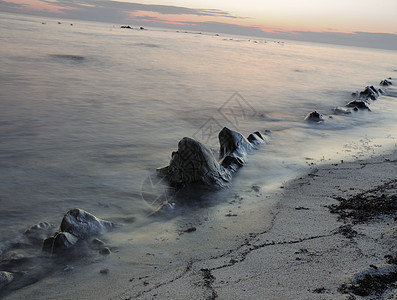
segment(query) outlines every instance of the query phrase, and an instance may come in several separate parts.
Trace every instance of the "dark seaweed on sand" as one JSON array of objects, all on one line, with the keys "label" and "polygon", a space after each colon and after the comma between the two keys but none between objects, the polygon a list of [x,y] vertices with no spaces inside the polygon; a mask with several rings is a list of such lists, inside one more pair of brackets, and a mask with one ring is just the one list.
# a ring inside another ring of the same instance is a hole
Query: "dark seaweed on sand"
[{"label": "dark seaweed on sand", "polygon": [[331,213],[339,214],[341,219],[351,219],[353,223],[359,223],[374,219],[381,216],[386,215],[392,216],[396,214],[397,210],[397,196],[396,192],[397,188],[397,180],[393,180],[372,190],[367,191],[351,197],[350,198],[336,197],[335,199],[339,201],[340,205],[331,205],[330,208]]}]

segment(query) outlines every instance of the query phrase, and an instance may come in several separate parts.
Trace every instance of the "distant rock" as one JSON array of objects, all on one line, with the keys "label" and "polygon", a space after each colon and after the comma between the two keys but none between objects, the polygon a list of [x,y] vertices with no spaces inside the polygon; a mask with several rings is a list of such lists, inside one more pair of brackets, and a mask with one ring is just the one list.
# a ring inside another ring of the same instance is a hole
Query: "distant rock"
[{"label": "distant rock", "polygon": [[392,82],[386,79],[384,81],[383,79],[380,83],[381,86],[388,86],[392,85]]},{"label": "distant rock", "polygon": [[128,25],[124,25],[119,28],[126,29],[134,29],[130,26]]},{"label": "distant rock", "polygon": [[348,102],[346,106],[355,109],[366,109],[370,111],[370,108],[368,102],[363,100],[353,100],[353,101]]},{"label": "distant rock", "polygon": [[320,112],[314,111],[306,115],[305,119],[303,120],[311,122],[319,123],[324,121],[322,114],[318,113]]},{"label": "distant rock", "polygon": [[334,113],[337,114],[351,114],[351,109],[344,107],[335,107],[333,110]]}]

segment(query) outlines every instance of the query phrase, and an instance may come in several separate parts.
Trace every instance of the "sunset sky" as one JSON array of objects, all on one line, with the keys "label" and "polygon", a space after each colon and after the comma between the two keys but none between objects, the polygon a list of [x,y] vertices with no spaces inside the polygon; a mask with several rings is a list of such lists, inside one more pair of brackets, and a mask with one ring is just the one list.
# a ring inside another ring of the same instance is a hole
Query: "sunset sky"
[{"label": "sunset sky", "polygon": [[327,36],[331,39],[338,37],[345,37],[347,33],[356,37],[364,34],[363,39],[374,38],[376,33],[377,38],[388,39],[387,43],[392,43],[391,39],[397,40],[397,0],[391,0],[282,0],[224,0],[220,1],[200,0],[183,1],[179,0],[140,0],[134,1],[122,0],[0,0],[0,11],[25,13],[52,17],[98,21],[104,21],[122,24],[163,27],[178,29],[255,35],[268,34],[282,38],[293,38],[299,36],[304,40],[319,37],[320,32],[325,40]]}]

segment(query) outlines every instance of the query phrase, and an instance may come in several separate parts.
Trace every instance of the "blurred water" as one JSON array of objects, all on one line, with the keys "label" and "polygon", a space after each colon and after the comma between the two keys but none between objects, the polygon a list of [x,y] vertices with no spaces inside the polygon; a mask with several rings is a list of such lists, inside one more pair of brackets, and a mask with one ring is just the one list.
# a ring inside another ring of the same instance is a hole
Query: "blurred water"
[{"label": "blurred water", "polygon": [[[328,118],[334,106],[343,106],[350,98],[350,93],[373,84],[377,86],[381,79],[397,76],[397,52],[249,38],[245,37],[163,31],[158,29],[144,30],[121,29],[118,25],[77,21],[59,24],[56,20],[6,14],[1,14],[0,31],[0,241],[8,241],[32,224],[43,221],[58,223],[69,208],[80,207],[102,217],[127,223],[130,216],[144,219],[150,209],[141,196],[141,184],[156,168],[167,164],[180,139],[185,136],[193,136],[212,146],[218,130],[225,125],[246,135],[257,130],[272,130],[268,144],[252,154],[246,167],[239,171],[231,191],[211,194],[212,204],[225,203],[230,195],[241,192],[255,183],[265,190],[280,186],[282,182],[302,171],[312,162],[347,159],[390,150],[395,146],[397,101],[395,97],[383,96],[372,104],[372,112],[358,112],[351,115]],[[322,112],[327,120],[322,124],[309,124],[303,121],[306,114],[314,109]],[[211,136],[201,135],[211,125],[214,131]],[[261,198],[245,205],[255,205]],[[391,86],[388,92],[397,93]]]}]

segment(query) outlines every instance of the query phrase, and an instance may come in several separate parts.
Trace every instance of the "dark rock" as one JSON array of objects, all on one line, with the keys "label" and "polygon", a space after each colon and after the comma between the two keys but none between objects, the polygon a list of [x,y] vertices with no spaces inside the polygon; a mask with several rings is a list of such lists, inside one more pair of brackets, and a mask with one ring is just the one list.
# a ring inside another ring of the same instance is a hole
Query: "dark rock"
[{"label": "dark rock", "polygon": [[375,87],[371,86],[367,86],[364,91],[360,92],[360,98],[367,99],[376,100],[378,98],[379,94],[378,90]]},{"label": "dark rock", "polygon": [[95,238],[95,239],[91,241],[91,245],[93,249],[99,250],[105,247],[105,242],[104,242],[101,240],[97,238]]},{"label": "dark rock", "polygon": [[203,185],[212,188],[224,188],[228,187],[233,173],[238,169],[245,164],[247,153],[266,141],[259,132],[251,134],[248,140],[239,133],[224,127],[218,136],[220,144],[220,154],[221,160],[218,162],[214,155],[213,151],[201,143],[191,138],[185,137],[178,143],[178,150],[172,154],[169,166],[157,169],[158,175],[166,178],[170,184],[178,188],[181,188],[191,184]]},{"label": "dark rock", "polygon": [[319,123],[319,122],[323,122],[324,120],[322,114],[321,114],[316,111],[314,111],[306,115],[305,120],[307,121]]},{"label": "dark rock", "polygon": [[10,283],[14,280],[14,275],[12,273],[5,271],[0,271],[0,290],[4,287]]},{"label": "dark rock", "polygon": [[87,212],[81,209],[76,208],[69,211],[65,214],[62,220],[60,227],[60,231],[67,232],[72,234],[78,238],[83,239],[93,236],[99,235],[104,233],[110,230],[114,225],[114,224],[108,221],[102,220]]},{"label": "dark rock", "polygon": [[111,254],[111,250],[107,247],[105,247],[101,249],[100,248],[99,253],[102,255],[109,255]]},{"label": "dark rock", "polygon": [[353,108],[354,110],[361,109],[366,109],[370,111],[370,109],[367,101],[361,100],[354,100],[347,103],[347,105],[345,106]]},{"label": "dark rock", "polygon": [[386,80],[382,80],[380,83],[381,86],[388,86],[392,85],[392,82],[388,81],[390,80],[384,79]]},{"label": "dark rock", "polygon": [[102,220],[87,212],[81,209],[72,209],[65,214],[60,225],[60,231],[54,234],[55,235],[44,240],[42,250],[49,253],[59,253],[74,247],[78,242],[86,240],[88,238],[102,234],[110,230],[115,225],[108,221]]},{"label": "dark rock", "polygon": [[134,29],[130,26],[128,25],[126,26],[124,25],[119,28],[126,29]]},{"label": "dark rock", "polygon": [[178,151],[172,153],[172,157],[169,166],[158,171],[162,175],[166,175],[171,184],[178,187],[182,187],[194,183],[202,184],[208,186],[223,188],[231,181],[231,175],[216,159],[212,151],[201,143],[193,139],[185,137],[178,143]]}]

